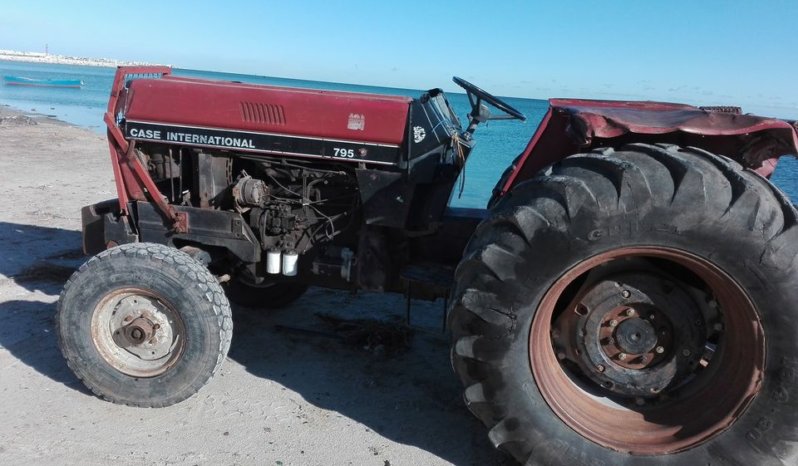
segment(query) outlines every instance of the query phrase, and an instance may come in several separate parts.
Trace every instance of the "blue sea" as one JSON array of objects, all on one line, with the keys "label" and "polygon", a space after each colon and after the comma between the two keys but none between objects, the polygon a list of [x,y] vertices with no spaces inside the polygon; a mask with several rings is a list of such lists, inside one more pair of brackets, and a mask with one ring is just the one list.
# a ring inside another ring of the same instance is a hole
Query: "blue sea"
[{"label": "blue sea", "polygon": [[[81,89],[64,89],[0,86],[0,102],[20,110],[47,115],[104,134],[105,128],[102,120],[115,70],[111,68],[65,65],[38,64],[4,61],[0,60],[0,75],[22,76],[32,78],[67,79],[80,79],[85,83]],[[476,134],[477,145],[468,161],[465,172],[465,187],[461,195],[457,191],[452,198],[451,205],[461,207],[484,207],[496,182],[504,170],[524,148],[545,113],[548,103],[544,100],[516,98],[509,97],[504,99],[527,116],[527,121],[492,121],[478,128]],[[252,83],[308,88],[389,94],[418,97],[424,90],[390,88],[304,80],[181,69],[175,69],[173,74],[219,80],[233,80]],[[783,157],[773,178],[775,183],[790,196],[794,203],[798,200],[798,160]],[[466,94],[447,93],[450,102],[464,123],[470,108]],[[451,87],[450,83],[430,82],[429,87]]]}]

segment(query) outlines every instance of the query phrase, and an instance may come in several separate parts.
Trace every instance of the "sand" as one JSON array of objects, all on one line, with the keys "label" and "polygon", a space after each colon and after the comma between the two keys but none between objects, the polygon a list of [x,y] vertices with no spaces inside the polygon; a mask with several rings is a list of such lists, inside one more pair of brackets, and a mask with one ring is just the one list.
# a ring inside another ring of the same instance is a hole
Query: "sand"
[{"label": "sand", "polygon": [[116,197],[107,146],[102,136],[51,119],[25,116],[0,105],[0,192],[5,203],[0,215],[0,464],[148,464],[375,465],[501,464],[507,460],[490,447],[484,427],[470,415],[462,403],[461,390],[448,361],[448,336],[440,331],[441,303],[415,302],[413,310],[414,333],[408,348],[393,355],[389,348],[367,348],[330,336],[280,330],[280,326],[298,327],[330,334],[333,329],[316,315],[325,312],[343,319],[371,319],[391,324],[404,322],[404,300],[400,295],[353,294],[314,288],[295,304],[277,312],[261,312],[234,307],[235,330],[231,351],[219,375],[193,398],[170,408],[144,409],[113,405],[90,394],[68,369],[57,348],[53,319],[59,291],[72,270],[85,260],[80,251],[80,206]]}]

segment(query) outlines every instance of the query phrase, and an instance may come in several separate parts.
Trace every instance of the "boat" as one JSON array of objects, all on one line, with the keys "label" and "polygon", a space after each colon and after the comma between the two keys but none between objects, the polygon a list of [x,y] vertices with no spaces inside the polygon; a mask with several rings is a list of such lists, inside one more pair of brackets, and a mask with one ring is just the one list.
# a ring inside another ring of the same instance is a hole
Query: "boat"
[{"label": "boat", "polygon": [[37,79],[24,77],[8,76],[4,76],[5,85],[14,86],[45,87],[66,88],[79,88],[85,83],[78,79]]}]

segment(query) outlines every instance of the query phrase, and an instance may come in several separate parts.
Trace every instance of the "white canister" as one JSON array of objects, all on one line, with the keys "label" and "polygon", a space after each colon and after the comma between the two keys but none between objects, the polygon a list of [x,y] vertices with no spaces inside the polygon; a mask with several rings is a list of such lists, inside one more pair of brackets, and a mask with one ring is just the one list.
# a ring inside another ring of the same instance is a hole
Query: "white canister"
[{"label": "white canister", "polygon": [[296,276],[298,271],[298,254],[294,251],[286,251],[282,256],[282,271],[283,275],[288,276]]},{"label": "white canister", "polygon": [[281,270],[281,251],[277,250],[268,250],[267,253],[267,274],[279,274]]}]

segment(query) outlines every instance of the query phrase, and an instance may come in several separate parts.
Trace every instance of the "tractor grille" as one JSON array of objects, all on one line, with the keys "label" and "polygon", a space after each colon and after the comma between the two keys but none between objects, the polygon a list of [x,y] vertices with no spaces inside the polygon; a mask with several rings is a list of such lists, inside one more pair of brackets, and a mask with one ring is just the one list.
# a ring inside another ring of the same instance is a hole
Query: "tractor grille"
[{"label": "tractor grille", "polygon": [[285,125],[286,121],[283,107],[280,105],[246,102],[241,102],[241,110],[242,120],[246,122],[263,123],[271,125]]}]

